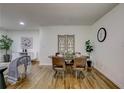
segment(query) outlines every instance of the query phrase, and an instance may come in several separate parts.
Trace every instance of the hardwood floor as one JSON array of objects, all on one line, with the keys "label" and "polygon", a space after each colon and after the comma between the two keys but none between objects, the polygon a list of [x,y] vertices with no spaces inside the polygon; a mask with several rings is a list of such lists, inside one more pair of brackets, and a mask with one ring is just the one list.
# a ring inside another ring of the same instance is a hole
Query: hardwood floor
[{"label": "hardwood floor", "polygon": [[20,80],[17,84],[13,85],[8,85],[8,89],[14,88],[15,90],[15,88],[20,89],[114,89],[118,88],[118,87],[106,78],[100,73],[96,70],[94,69],[90,72],[85,71],[83,75],[81,77],[77,78],[72,74],[70,68],[68,68],[68,71],[67,71],[64,79],[61,74],[62,73],[58,73],[55,78],[54,76],[53,78],[53,76],[55,72],[53,71],[51,66],[45,66],[39,67],[38,64],[34,64],[32,67],[32,73],[25,79]]}]

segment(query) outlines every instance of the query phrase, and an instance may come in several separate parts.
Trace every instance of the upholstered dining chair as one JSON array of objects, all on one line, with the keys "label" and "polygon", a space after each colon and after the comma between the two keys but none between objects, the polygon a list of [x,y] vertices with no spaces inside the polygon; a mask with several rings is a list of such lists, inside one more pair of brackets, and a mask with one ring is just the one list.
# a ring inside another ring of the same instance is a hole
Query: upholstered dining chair
[{"label": "upholstered dining chair", "polygon": [[53,70],[55,71],[54,78],[58,72],[62,73],[63,74],[63,78],[64,78],[65,72],[65,64],[64,57],[54,56],[52,56],[52,62]]},{"label": "upholstered dining chair", "polygon": [[[74,59],[74,63],[72,67],[74,72],[75,72],[76,79],[78,76],[79,75],[79,76],[83,73],[83,69],[84,71],[86,67],[86,57],[82,56],[80,57],[75,57]],[[79,74],[78,74],[78,73],[79,73]]]}]

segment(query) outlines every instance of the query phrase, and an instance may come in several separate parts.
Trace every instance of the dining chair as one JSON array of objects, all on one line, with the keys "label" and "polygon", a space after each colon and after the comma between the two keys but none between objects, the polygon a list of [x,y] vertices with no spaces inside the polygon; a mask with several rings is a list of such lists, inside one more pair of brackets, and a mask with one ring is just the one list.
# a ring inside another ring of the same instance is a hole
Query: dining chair
[{"label": "dining chair", "polygon": [[63,74],[63,79],[65,75],[65,62],[64,57],[54,56],[52,58],[52,65],[54,72],[55,70],[54,78],[58,72]]},{"label": "dining chair", "polygon": [[[82,56],[80,57],[75,57],[74,59],[74,63],[72,67],[72,68],[75,73],[76,78],[79,76],[77,75],[81,76],[81,74],[83,74],[84,69],[85,71],[86,65],[86,57]],[[80,74],[78,74],[78,73],[79,73]]]}]

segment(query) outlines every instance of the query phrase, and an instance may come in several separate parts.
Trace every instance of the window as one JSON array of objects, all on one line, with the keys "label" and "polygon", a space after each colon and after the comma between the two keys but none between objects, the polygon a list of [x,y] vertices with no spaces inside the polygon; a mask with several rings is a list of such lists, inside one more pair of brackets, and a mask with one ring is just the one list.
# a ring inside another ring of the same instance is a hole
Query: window
[{"label": "window", "polygon": [[63,54],[67,52],[71,52],[74,53],[75,51],[75,40],[74,35],[58,35],[58,52],[63,53]]}]

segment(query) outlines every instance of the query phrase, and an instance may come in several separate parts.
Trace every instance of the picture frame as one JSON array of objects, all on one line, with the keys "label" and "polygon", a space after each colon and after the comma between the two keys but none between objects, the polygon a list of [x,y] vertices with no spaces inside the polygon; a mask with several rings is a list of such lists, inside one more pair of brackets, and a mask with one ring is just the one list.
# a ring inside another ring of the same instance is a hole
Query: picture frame
[{"label": "picture frame", "polygon": [[33,47],[33,38],[31,37],[21,37],[21,48],[24,49],[32,49]]}]

